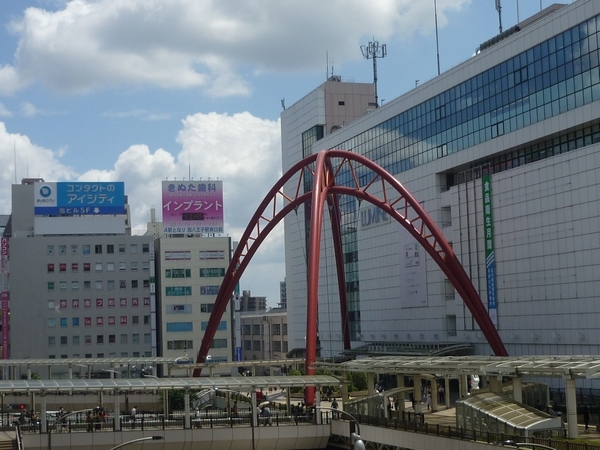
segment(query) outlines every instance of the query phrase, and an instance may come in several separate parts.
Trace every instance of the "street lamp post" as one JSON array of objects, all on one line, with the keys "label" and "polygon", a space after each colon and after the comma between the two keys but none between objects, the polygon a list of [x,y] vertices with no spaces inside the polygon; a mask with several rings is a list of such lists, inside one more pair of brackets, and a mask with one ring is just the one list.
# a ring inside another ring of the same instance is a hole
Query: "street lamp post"
[{"label": "street lamp post", "polygon": [[145,437],[132,440],[122,443],[110,449],[111,450],[116,450],[127,445],[128,445],[142,441],[153,440],[162,440],[165,438],[162,436],[147,436],[149,437]]},{"label": "street lamp post", "polygon": [[318,410],[327,410],[338,413],[342,414],[346,414],[348,416],[353,420],[356,425],[357,433],[351,433],[350,438],[350,450],[365,450],[365,445],[360,435],[360,428],[358,420],[351,414],[344,410],[327,407],[316,406],[315,408]]},{"label": "street lamp post", "polygon": [[[55,421],[53,425],[53,426],[48,428],[48,450],[51,450],[52,446],[51,444],[52,430],[57,426],[58,422],[58,420],[62,421],[69,417],[77,414],[84,413],[90,411],[90,409],[84,409],[82,410],[77,410],[62,416]],[[46,418],[42,418],[43,421]]]},{"label": "street lamp post", "polygon": [[534,443],[518,443],[512,440],[506,440],[504,441],[500,441],[495,443],[495,445],[500,446],[509,446],[519,448],[529,447],[534,448],[539,448],[549,450],[556,450],[555,448],[540,444]]}]

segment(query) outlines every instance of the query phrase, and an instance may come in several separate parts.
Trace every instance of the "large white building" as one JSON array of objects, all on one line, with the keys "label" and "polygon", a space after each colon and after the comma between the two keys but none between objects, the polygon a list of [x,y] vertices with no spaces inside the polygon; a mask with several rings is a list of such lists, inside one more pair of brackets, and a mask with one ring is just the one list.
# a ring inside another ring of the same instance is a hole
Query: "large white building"
[{"label": "large white building", "polygon": [[[600,260],[600,1],[578,0],[567,6],[555,5],[482,45],[476,56],[379,108],[372,110],[373,92],[364,90],[364,85],[331,79],[282,113],[283,172],[306,156],[328,148],[346,150],[368,157],[388,171],[412,193],[443,232],[480,295],[510,355],[559,354],[599,354],[600,282],[598,267]],[[437,265],[400,225],[372,206],[351,197],[342,199],[342,231],[351,340],[353,347],[372,354],[407,352],[419,348],[426,352],[460,347],[465,351],[490,355],[490,347],[463,302]],[[306,255],[308,214],[305,207],[285,220],[286,272],[290,348],[306,346]],[[342,353],[338,292],[330,225],[326,213],[319,288],[319,338],[322,357]],[[341,119],[342,111],[352,111],[357,117],[353,122]],[[490,253],[495,254],[495,271],[485,264]],[[286,188],[291,196],[296,186],[294,179]]]}]

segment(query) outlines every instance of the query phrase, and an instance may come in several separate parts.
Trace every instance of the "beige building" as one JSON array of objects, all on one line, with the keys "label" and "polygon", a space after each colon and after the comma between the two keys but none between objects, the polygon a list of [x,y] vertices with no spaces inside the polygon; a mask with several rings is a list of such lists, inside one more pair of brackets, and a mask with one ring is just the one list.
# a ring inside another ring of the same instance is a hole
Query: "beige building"
[{"label": "beige building", "polygon": [[[288,351],[287,310],[279,308],[274,308],[267,311],[248,313],[242,313],[241,317],[242,347],[243,361],[260,360],[278,360],[285,359]],[[280,374],[283,368],[271,367],[271,373],[261,373],[263,374],[276,375]],[[268,366],[263,368],[265,372],[269,370]],[[259,370],[257,368],[257,374],[261,374]]]}]

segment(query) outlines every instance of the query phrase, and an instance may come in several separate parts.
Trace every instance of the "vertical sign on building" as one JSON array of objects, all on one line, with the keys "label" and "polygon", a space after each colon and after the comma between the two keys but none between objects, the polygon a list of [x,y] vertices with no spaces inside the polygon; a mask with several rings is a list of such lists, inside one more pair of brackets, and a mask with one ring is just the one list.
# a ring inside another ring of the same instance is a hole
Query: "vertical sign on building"
[{"label": "vertical sign on building", "polygon": [[2,326],[2,359],[9,359],[9,303],[8,280],[8,251],[9,243],[8,238],[1,238],[0,243],[0,288],[1,296]]},{"label": "vertical sign on building", "polygon": [[498,325],[496,287],[495,258],[493,228],[491,178],[489,174],[482,177],[484,231],[485,243],[486,267],[487,292],[488,302],[488,312],[492,323],[496,326]]}]

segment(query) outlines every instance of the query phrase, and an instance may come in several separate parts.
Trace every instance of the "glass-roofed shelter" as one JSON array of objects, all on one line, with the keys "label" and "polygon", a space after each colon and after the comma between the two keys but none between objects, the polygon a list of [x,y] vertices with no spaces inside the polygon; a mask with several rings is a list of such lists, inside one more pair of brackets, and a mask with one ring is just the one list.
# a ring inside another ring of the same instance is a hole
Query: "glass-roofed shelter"
[{"label": "glass-roofed shelter", "polygon": [[490,392],[485,392],[459,400],[456,404],[456,417],[457,427],[461,427],[467,431],[475,431],[479,433],[499,433],[514,434],[525,437],[536,435],[545,436],[554,432],[558,432],[562,434],[563,424],[561,417],[553,416],[531,407],[514,401],[508,397],[503,396]]}]

